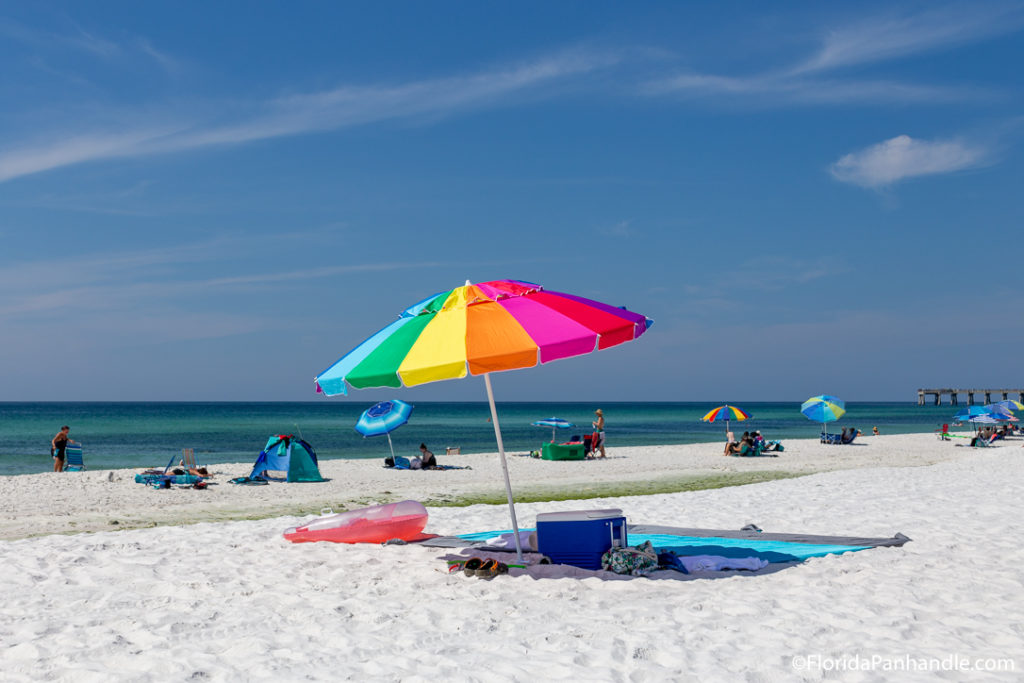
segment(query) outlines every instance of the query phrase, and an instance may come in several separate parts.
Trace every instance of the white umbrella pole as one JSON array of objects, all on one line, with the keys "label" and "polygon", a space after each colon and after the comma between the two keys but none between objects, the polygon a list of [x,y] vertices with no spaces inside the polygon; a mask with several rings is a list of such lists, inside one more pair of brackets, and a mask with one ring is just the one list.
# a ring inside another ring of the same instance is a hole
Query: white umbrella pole
[{"label": "white umbrella pole", "polygon": [[496,440],[499,451],[500,461],[503,471],[509,509],[513,530],[517,559],[521,564],[523,560],[520,538],[513,497],[499,422],[496,410],[491,381],[488,372],[484,376]]},{"label": "white umbrella pole", "polygon": [[390,433],[386,433],[387,438],[389,443],[389,446],[391,450],[392,460],[393,463],[394,461],[395,455],[394,453],[393,446],[392,442],[390,438]]}]

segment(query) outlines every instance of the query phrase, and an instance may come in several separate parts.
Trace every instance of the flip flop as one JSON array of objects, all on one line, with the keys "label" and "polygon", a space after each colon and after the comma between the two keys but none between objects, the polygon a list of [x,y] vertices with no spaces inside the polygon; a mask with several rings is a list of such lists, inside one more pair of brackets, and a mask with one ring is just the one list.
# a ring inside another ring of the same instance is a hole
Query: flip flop
[{"label": "flip flop", "polygon": [[475,571],[475,575],[479,578],[490,579],[497,575],[499,563],[493,559],[486,559]]},{"label": "flip flop", "polygon": [[480,569],[484,561],[477,557],[473,557],[466,561],[463,566],[464,574],[469,577],[476,576],[476,572]]}]

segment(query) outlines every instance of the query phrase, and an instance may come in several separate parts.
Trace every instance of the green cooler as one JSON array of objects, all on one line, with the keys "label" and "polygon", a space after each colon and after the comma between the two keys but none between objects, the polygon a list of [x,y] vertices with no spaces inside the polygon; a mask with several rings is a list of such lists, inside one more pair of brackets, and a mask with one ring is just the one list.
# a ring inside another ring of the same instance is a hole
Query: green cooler
[{"label": "green cooler", "polygon": [[548,460],[585,460],[585,455],[584,445],[582,443],[576,444],[563,444],[545,443],[542,448],[541,458]]}]

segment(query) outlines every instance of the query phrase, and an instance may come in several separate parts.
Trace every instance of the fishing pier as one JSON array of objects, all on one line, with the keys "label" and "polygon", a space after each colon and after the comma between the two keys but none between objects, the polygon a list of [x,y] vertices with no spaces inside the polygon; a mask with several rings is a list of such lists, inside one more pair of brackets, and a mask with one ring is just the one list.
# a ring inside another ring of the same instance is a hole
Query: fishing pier
[{"label": "fishing pier", "polygon": [[927,397],[933,397],[933,405],[942,405],[942,396],[948,395],[950,405],[959,405],[959,394],[967,394],[967,405],[976,405],[975,395],[984,395],[984,404],[992,403],[992,396],[999,396],[998,400],[1009,400],[1011,394],[1016,394],[1019,401],[1024,402],[1024,389],[968,389],[942,388],[940,389],[918,389],[918,405],[922,406],[926,404]]}]

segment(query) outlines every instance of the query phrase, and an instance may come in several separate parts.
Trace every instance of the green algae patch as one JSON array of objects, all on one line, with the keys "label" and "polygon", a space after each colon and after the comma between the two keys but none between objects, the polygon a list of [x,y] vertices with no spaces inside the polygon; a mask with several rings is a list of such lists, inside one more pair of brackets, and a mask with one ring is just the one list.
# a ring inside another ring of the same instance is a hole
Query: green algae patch
[{"label": "green algae patch", "polygon": [[[699,476],[655,479],[647,481],[607,482],[566,486],[556,486],[521,488],[514,487],[514,496],[517,503],[543,502],[662,494],[714,489],[752,484],[775,480],[806,476],[814,472],[760,471],[748,471]],[[503,490],[468,495],[436,498],[422,502],[429,507],[463,507],[478,504],[504,504],[508,501]]]}]

